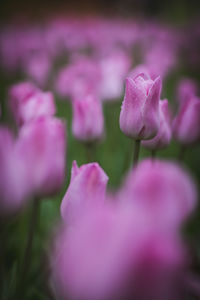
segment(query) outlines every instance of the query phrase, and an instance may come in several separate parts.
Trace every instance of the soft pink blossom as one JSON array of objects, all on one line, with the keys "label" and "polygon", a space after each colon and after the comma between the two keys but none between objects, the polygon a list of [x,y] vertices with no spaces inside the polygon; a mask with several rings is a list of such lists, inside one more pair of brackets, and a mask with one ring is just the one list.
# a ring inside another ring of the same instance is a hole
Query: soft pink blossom
[{"label": "soft pink blossom", "polygon": [[125,96],[122,105],[120,116],[120,127],[123,133],[128,136],[134,139],[149,139],[154,137],[158,133],[159,129],[159,104],[161,88],[161,81],[158,76],[154,81],[149,78],[147,74],[141,74],[133,78],[128,77],[126,80],[126,85]]},{"label": "soft pink blossom", "polygon": [[77,220],[80,216],[88,207],[98,205],[104,201],[106,189],[108,178],[102,168],[96,163],[91,163],[83,165],[80,167],[78,167],[76,161],[74,161],[72,166],[71,175],[71,179],[70,184],[64,197],[61,204],[61,214],[63,219],[68,222],[73,221],[73,219]]}]

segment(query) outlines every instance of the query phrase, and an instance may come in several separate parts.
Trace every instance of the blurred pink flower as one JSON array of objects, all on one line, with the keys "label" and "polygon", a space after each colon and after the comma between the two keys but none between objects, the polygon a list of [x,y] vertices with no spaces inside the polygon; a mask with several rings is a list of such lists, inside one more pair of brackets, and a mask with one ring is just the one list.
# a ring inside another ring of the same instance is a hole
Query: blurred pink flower
[{"label": "blurred pink flower", "polygon": [[142,146],[144,146],[146,148],[153,150],[157,150],[165,148],[169,145],[171,138],[172,133],[171,126],[171,114],[169,110],[168,101],[169,100],[160,100],[159,103],[159,107],[160,123],[160,127],[158,132],[156,136],[152,139],[144,141],[142,141]]},{"label": "blurred pink flower", "polygon": [[176,283],[180,269],[183,263],[183,248],[178,238],[173,234],[163,234],[155,223],[151,222],[148,217],[141,210],[137,211],[128,206],[107,205],[99,206],[90,210],[79,218],[75,226],[71,227],[65,226],[58,232],[54,242],[54,247],[51,253],[51,267],[52,271],[51,282],[55,295],[58,299],[99,300],[122,299],[146,299],[163,300],[174,299],[173,289]]},{"label": "blurred pink flower", "polygon": [[66,193],[62,201],[61,206],[61,212],[62,218],[66,221],[70,223],[73,219],[77,220],[84,211],[88,208],[98,205],[104,201],[106,189],[108,178],[102,168],[96,163],[91,163],[83,165],[79,168],[75,160],[73,162],[71,173],[71,181]]},{"label": "blurred pink flower", "polygon": [[56,107],[55,107],[53,94],[50,92],[42,92],[36,87],[31,83],[25,82],[26,83],[21,83],[14,86],[10,88],[9,93],[10,108],[17,124],[21,126],[25,123],[33,120],[39,117],[46,116],[53,116],[56,111]]},{"label": "blurred pink flower", "polygon": [[122,105],[120,116],[120,127],[123,133],[128,136],[134,139],[149,139],[154,137],[158,133],[159,127],[159,104],[161,88],[161,81],[158,76],[154,81],[150,79],[147,74],[140,74],[134,78],[127,77],[126,81],[126,85],[125,96]]},{"label": "blurred pink flower", "polygon": [[133,204],[133,208],[138,207],[143,210],[144,210],[150,215],[157,226],[168,229],[175,228],[180,225],[190,216],[197,204],[197,192],[194,183],[188,174],[176,164],[171,162],[147,159],[139,164],[129,175],[126,179],[119,198],[123,202],[130,202]]},{"label": "blurred pink flower", "polygon": [[21,120],[20,125],[34,120],[40,117],[47,116],[52,116],[55,114],[56,110],[53,94],[51,92],[47,92],[41,93],[43,92],[39,92],[34,95],[26,99],[26,101],[19,106],[19,111],[18,109],[19,114],[18,118]]},{"label": "blurred pink flower", "polygon": [[182,104],[181,105],[178,113],[173,122],[173,130],[174,138],[180,143],[184,145],[190,145],[192,144],[200,141],[200,101],[197,97],[193,96],[193,97],[189,98]]},{"label": "blurred pink flower", "polygon": [[56,79],[55,88],[58,94],[64,98],[69,96],[73,101],[73,99],[85,97],[89,93],[97,93],[99,89],[99,82],[101,74],[99,68],[97,64],[94,60],[84,57],[79,56],[74,58],[74,60],[60,71]]},{"label": "blurred pink flower", "polygon": [[50,73],[52,65],[52,63],[50,59],[47,54],[48,53],[41,53],[33,55],[32,55],[29,57],[27,59],[24,64],[24,71],[28,77],[32,79],[34,81],[41,87],[45,87],[47,83]]},{"label": "blurred pink flower", "polygon": [[189,98],[194,97],[197,93],[198,89],[197,87],[197,83],[191,79],[187,78],[183,78],[179,83],[177,87],[177,99],[180,105],[184,104]]},{"label": "blurred pink flower", "polygon": [[102,75],[102,79],[100,81],[100,98],[104,100],[118,100],[121,96],[123,92],[124,86],[124,82],[131,64],[131,63],[130,59],[128,55],[122,52],[116,52],[116,51],[110,55],[103,57],[100,61],[100,67]]},{"label": "blurred pink flower", "polygon": [[86,142],[92,142],[98,140],[99,140],[103,137],[104,131],[104,120],[101,102],[93,95],[88,95],[82,98],[75,99],[72,104],[73,108],[73,109],[72,132],[76,139]]},{"label": "blurred pink flower", "polygon": [[30,180],[33,195],[40,197],[48,196],[54,194],[60,189],[65,177],[66,146],[66,142],[65,123],[56,118],[45,117],[47,118],[39,118],[22,126],[19,132],[18,146],[21,154],[24,158],[29,169]]},{"label": "blurred pink flower", "polygon": [[30,194],[29,174],[27,169],[27,165],[22,154],[18,151],[17,142],[14,137],[12,133],[8,128],[4,127],[0,127],[0,189],[0,215],[7,215],[15,213],[24,205],[26,200]]}]

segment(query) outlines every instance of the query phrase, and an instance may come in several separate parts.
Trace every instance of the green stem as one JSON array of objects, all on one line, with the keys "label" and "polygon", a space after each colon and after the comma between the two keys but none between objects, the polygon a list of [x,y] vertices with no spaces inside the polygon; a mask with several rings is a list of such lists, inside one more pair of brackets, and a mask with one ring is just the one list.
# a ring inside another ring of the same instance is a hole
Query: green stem
[{"label": "green stem", "polygon": [[22,263],[20,278],[19,287],[17,288],[19,288],[18,292],[20,293],[21,299],[23,299],[24,292],[24,288],[25,284],[24,282],[26,279],[29,272],[29,269],[31,261],[32,248],[35,234],[36,229],[38,221],[39,215],[39,208],[40,200],[37,198],[36,197],[33,201],[33,206],[31,212],[30,220],[27,238],[25,250]]},{"label": "green stem", "polygon": [[151,158],[154,159],[156,158],[156,150],[151,150]]},{"label": "green stem", "polygon": [[135,140],[134,147],[133,162],[133,166],[137,166],[136,165],[138,162],[140,149],[140,145],[141,141],[139,140]]},{"label": "green stem", "polygon": [[88,163],[96,161],[95,160],[95,145],[92,141],[91,143],[87,143],[85,144],[86,154],[86,159]]},{"label": "green stem", "polygon": [[180,151],[178,157],[179,162],[182,162],[184,159],[186,151],[186,147],[182,145],[181,144]]}]

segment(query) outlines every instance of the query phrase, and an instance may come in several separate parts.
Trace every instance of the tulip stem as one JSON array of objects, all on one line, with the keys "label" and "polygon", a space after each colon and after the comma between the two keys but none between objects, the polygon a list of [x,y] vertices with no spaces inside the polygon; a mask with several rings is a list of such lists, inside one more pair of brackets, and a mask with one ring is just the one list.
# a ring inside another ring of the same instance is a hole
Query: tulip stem
[{"label": "tulip stem", "polygon": [[180,148],[180,150],[178,158],[179,162],[182,162],[184,160],[186,149],[186,147],[182,145]]},{"label": "tulip stem", "polygon": [[95,150],[95,146],[93,142],[89,143],[88,142],[85,146],[86,150],[86,154],[87,160],[88,163],[93,162],[95,161],[94,154]]},{"label": "tulip stem", "polygon": [[156,158],[156,150],[152,150],[151,153],[151,158],[154,159]]},{"label": "tulip stem", "polygon": [[141,141],[139,140],[135,140],[134,143],[134,147],[133,162],[134,167],[138,162],[140,149],[140,145]]},{"label": "tulip stem", "polygon": [[31,212],[30,220],[27,238],[25,250],[23,258],[21,270],[21,274],[19,286],[19,293],[22,295],[20,295],[23,299],[23,292],[24,294],[23,286],[25,286],[24,281],[26,278],[29,271],[30,264],[31,260],[31,255],[33,243],[34,238],[37,225],[38,221],[39,213],[39,208],[40,200],[37,198],[36,197],[33,201],[33,206]]}]

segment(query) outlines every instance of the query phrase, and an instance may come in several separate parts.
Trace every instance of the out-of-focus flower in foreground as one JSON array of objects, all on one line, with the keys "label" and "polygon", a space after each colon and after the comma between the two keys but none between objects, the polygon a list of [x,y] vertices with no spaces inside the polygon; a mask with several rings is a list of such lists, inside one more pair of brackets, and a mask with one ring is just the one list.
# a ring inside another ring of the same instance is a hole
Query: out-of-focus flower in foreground
[{"label": "out-of-focus flower in foreground", "polygon": [[162,149],[168,146],[170,142],[172,133],[171,126],[171,114],[169,110],[168,100],[161,100],[159,101],[160,121],[160,127],[158,132],[156,136],[152,139],[144,141],[142,141],[142,145],[147,148],[153,150],[157,150]]},{"label": "out-of-focus flower in foreground", "polygon": [[73,104],[73,111],[72,130],[73,134],[75,137],[77,139],[84,142],[91,142],[99,140],[103,137],[104,129],[104,121],[102,107],[102,103],[93,95],[88,95],[83,98],[77,98],[79,99],[73,101],[72,106]]},{"label": "out-of-focus flower in foreground", "polygon": [[77,220],[84,211],[89,207],[98,205],[104,201],[106,189],[108,178],[102,168],[96,163],[91,163],[83,165],[79,168],[77,165],[76,161],[74,161],[72,166],[71,177],[71,181],[68,189],[62,201],[61,208],[61,214],[64,220],[70,223],[73,219]]},{"label": "out-of-focus flower in foreground", "polygon": [[30,180],[32,187],[32,194],[41,197],[48,196],[53,194],[59,190],[63,182],[65,175],[66,146],[66,141],[65,124],[59,119],[51,117],[39,118],[21,127],[19,134],[18,146],[29,169]]},{"label": "out-of-focus flower in foreground", "polygon": [[174,163],[156,160],[146,159],[137,166],[128,176],[122,189],[120,200],[125,202],[129,201],[133,204],[133,208],[139,206],[142,210],[146,210],[149,215],[152,215],[153,221],[159,226],[171,229],[182,224],[195,209],[197,200],[197,195],[194,183],[188,174],[184,170]]},{"label": "out-of-focus flower in foreground", "polygon": [[185,101],[180,107],[179,111],[173,122],[173,134],[175,139],[180,143],[184,145],[190,145],[200,141],[200,99],[194,96]]},{"label": "out-of-focus flower in foreground", "polygon": [[159,128],[159,104],[161,88],[161,81],[158,76],[154,81],[150,79],[147,74],[140,74],[134,78],[127,77],[126,81],[126,85],[125,96],[122,105],[120,116],[120,127],[123,133],[131,138],[138,140],[145,139],[150,139],[154,137],[158,132]]},{"label": "out-of-focus flower in foreground", "polygon": [[95,209],[90,210],[79,219],[75,226],[69,227],[65,225],[57,235],[55,241],[54,248],[51,254],[51,267],[52,271],[51,282],[53,289],[57,299],[99,300],[122,299],[146,299],[163,300],[174,299],[174,288],[177,288],[176,284],[183,261],[183,250],[180,242],[174,234],[163,234],[156,225],[149,221],[148,216],[141,211],[135,210],[128,206],[107,205],[100,206]]}]

